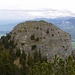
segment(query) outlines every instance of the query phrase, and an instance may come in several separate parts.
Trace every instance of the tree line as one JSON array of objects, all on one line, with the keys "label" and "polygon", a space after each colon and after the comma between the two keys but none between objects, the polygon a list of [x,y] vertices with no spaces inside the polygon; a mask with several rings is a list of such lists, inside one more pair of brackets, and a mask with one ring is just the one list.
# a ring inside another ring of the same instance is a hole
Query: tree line
[{"label": "tree line", "polygon": [[[56,54],[55,57],[53,57],[52,61],[48,62],[47,61],[47,56],[43,56],[40,50],[39,51],[35,50],[31,56],[31,53],[26,54],[24,50],[23,49],[21,53],[20,49],[16,49],[16,51],[15,53],[13,49],[16,47],[16,44],[14,44],[14,40],[10,41],[12,40],[9,40],[11,37],[8,33],[7,36],[5,36],[1,37],[0,42],[0,75],[75,75],[75,60],[71,57],[73,56],[70,56],[64,59],[59,58]],[[21,65],[20,69],[16,64],[15,66],[14,61],[18,58],[19,58],[19,62]]]}]

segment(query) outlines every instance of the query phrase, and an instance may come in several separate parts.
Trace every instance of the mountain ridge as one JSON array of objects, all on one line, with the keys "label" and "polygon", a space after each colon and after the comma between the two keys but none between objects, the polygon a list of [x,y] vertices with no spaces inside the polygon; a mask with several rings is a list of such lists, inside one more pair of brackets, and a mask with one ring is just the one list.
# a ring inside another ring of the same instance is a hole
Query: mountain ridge
[{"label": "mountain ridge", "polygon": [[[33,21],[34,20],[39,21],[40,20],[44,20],[48,22],[52,23],[63,30],[69,33],[71,33],[69,34],[73,37],[71,38],[74,39],[75,39],[75,34],[74,36],[75,28],[75,17],[59,17],[54,19],[48,18],[40,18],[30,19]],[[0,34],[3,34],[1,33],[2,31],[6,31],[7,34],[9,30],[9,32],[13,29],[14,25],[15,27],[18,23],[23,22],[27,20],[13,20],[15,21],[11,20],[8,20],[7,22],[6,20],[6,24],[2,24],[0,23]],[[4,20],[3,23],[5,23],[5,22]],[[10,25],[9,23],[11,21]],[[8,28],[9,27],[11,28]],[[73,41],[74,41],[75,40],[73,40]]]},{"label": "mountain ridge", "polygon": [[48,55],[48,60],[50,60],[50,58],[56,55],[57,55],[62,58],[64,58],[71,54],[72,49],[70,48],[72,48],[71,45],[71,38],[69,34],[59,28],[55,26],[51,23],[46,23],[48,22],[42,20],[40,21],[29,21],[23,22],[14,27],[14,29],[10,32],[11,36],[11,40],[14,40],[17,45],[16,47],[22,51],[23,50],[27,53],[31,52],[30,53],[32,54],[35,50],[42,50],[40,51],[44,54],[42,55]]}]

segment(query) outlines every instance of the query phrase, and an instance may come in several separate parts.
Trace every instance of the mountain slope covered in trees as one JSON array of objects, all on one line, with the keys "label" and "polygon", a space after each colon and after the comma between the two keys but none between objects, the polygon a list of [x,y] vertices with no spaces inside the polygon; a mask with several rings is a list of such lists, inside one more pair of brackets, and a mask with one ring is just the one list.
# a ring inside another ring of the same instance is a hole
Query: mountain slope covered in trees
[{"label": "mountain slope covered in trees", "polygon": [[[11,32],[6,35],[7,36],[2,36],[0,39],[0,75],[75,75],[75,60],[72,58],[74,58],[73,56],[69,56],[64,59],[61,58],[56,55],[52,58],[52,61],[48,61],[47,58],[46,54],[45,57],[42,52],[41,54],[41,50],[37,50],[35,45],[32,46],[32,49],[33,53],[32,55],[29,51],[28,53],[23,49],[19,50],[21,49],[19,47],[15,47],[17,46],[17,41],[16,43],[13,37],[12,38]],[[33,42],[34,41],[38,42],[39,40],[37,37],[35,40],[34,36],[33,34],[31,38]],[[48,29],[46,32],[47,36],[49,33]],[[23,46],[24,44],[22,43],[21,45]],[[17,61],[17,64],[14,62]],[[30,24],[30,23],[31,22],[27,23]],[[38,29],[38,28],[39,27],[35,28]],[[16,36],[15,34],[14,38]],[[19,32],[21,32],[20,30]]]}]

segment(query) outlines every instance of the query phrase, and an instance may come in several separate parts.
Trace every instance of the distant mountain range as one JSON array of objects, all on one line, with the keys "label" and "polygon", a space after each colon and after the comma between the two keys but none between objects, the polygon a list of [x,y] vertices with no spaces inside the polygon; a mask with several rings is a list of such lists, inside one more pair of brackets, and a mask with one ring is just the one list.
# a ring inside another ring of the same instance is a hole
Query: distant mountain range
[{"label": "distant mountain range", "polygon": [[[55,19],[49,18],[36,18],[31,20],[38,20],[36,21],[43,20],[44,20],[50,23],[52,23],[63,30],[71,34],[73,42],[74,40],[75,42],[75,17],[60,17],[56,18],[53,18]],[[12,30],[14,26],[15,26],[19,23],[24,21],[26,20],[12,20],[8,19],[10,20],[0,20],[0,35],[3,35],[4,33],[4,35]]]}]

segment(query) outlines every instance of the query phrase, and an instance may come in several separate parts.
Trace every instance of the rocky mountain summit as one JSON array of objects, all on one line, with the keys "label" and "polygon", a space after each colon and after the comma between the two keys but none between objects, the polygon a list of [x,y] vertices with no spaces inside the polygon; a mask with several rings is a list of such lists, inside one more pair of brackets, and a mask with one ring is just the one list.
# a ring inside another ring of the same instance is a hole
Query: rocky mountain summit
[{"label": "rocky mountain summit", "polygon": [[14,29],[10,32],[11,36],[11,40],[14,40],[17,45],[15,46],[19,49],[20,49],[21,52],[23,50],[27,53],[31,52],[30,53],[32,54],[35,50],[39,51],[40,50],[42,54],[42,55],[46,55],[48,60],[52,58],[54,55],[58,55],[59,57],[64,58],[70,55],[72,51],[71,41],[71,37],[70,35],[59,28],[50,23],[48,23],[44,21],[40,20],[42,21],[28,21],[21,23],[14,27]]}]

